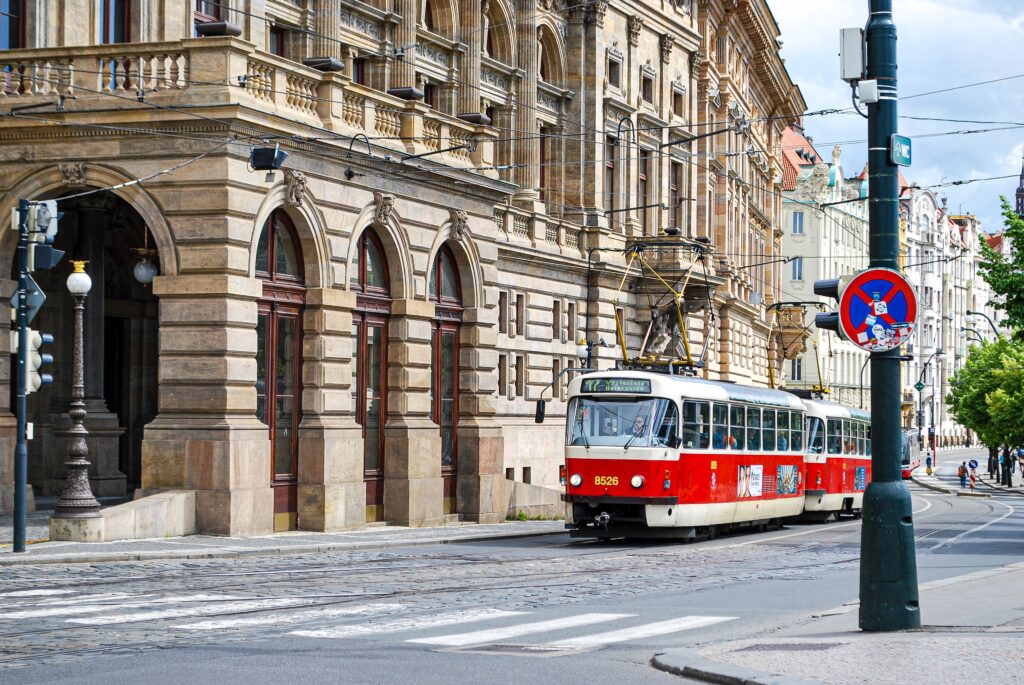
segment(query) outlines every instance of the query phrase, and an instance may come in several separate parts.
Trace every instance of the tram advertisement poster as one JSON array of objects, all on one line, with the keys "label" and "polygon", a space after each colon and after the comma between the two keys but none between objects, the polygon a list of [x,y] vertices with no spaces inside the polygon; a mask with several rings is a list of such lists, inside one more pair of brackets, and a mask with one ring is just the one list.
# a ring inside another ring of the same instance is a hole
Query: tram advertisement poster
[{"label": "tram advertisement poster", "polygon": [[798,485],[798,467],[795,465],[779,465],[777,468],[777,479],[776,491],[778,495],[791,495],[797,493]]},{"label": "tram advertisement poster", "polygon": [[763,465],[739,465],[738,469],[737,492],[737,498],[741,498],[762,497],[763,470]]},{"label": "tram advertisement poster", "polygon": [[855,490],[860,491],[866,489],[866,467],[855,467]]}]

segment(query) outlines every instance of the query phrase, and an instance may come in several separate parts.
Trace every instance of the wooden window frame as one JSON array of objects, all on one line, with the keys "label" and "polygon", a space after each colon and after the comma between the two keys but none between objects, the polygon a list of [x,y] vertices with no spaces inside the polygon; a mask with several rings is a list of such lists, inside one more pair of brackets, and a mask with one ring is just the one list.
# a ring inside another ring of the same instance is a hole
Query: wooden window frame
[{"label": "wooden window frame", "polygon": [[26,25],[25,16],[27,8],[26,5],[29,0],[20,0],[20,6],[17,14],[4,13],[4,20],[11,22],[11,25],[15,25],[16,31],[9,31],[9,35],[16,36],[17,45],[0,45],[0,50],[11,50],[22,49],[26,47]]},{"label": "wooden window frame", "polygon": [[605,211],[614,211],[617,207],[616,197],[617,185],[616,153],[618,144],[618,140],[613,136],[606,136],[605,145]]},{"label": "wooden window frame", "polygon": [[[227,0],[213,0],[211,3],[210,0],[195,0],[194,19],[196,24],[200,23],[220,21],[224,13],[224,9],[221,5]],[[209,7],[204,7],[204,5],[209,5]]]},{"label": "wooden window frame", "polygon": [[[131,0],[100,0],[100,21],[101,21],[99,41],[102,45],[121,44],[130,43],[132,39],[131,32],[132,15],[131,12]],[[113,40],[109,33],[111,26],[111,13],[116,2],[123,2],[125,7],[124,20],[124,40],[118,41]]]}]

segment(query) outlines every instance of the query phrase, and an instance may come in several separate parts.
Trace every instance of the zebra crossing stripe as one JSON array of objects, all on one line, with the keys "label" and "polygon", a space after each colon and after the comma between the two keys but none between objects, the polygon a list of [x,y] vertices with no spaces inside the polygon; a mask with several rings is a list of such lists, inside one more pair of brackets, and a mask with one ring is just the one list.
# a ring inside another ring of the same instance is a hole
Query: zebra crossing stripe
[{"label": "zebra crossing stripe", "polygon": [[146,611],[130,614],[120,614],[69,619],[65,622],[86,625],[103,625],[131,623],[216,614],[242,613],[272,609],[302,606],[308,606],[312,603],[308,599],[292,598],[273,598],[244,601],[227,602],[216,600],[197,606],[171,608],[164,610]]},{"label": "zebra crossing stripe", "polygon": [[287,614],[278,613],[256,616],[228,619],[212,620],[172,626],[177,629],[198,630],[217,630],[247,627],[255,627],[295,623],[307,620],[315,620],[322,617],[352,616],[385,613],[402,609],[404,605],[396,604],[377,604],[346,607],[327,607],[320,609]]},{"label": "zebra crossing stripe", "polygon": [[499,641],[531,634],[605,622],[633,616],[628,614],[606,614],[594,613],[567,617],[558,619],[514,625],[505,627],[439,637],[411,639],[406,642],[455,647]]},{"label": "zebra crossing stripe", "polygon": [[[78,598],[79,603],[69,606],[51,606],[35,609],[30,609],[1,613],[0,619],[42,618],[60,616],[70,616],[145,607],[154,605],[169,604],[184,602],[202,602],[245,599],[241,597],[216,595],[192,595],[166,598],[141,598],[136,600],[112,604],[94,603],[86,603],[87,598]],[[101,595],[95,595],[87,601],[101,602],[111,598]]]},{"label": "zebra crossing stripe", "polygon": [[552,642],[545,645],[549,647],[581,649],[599,647],[609,644],[658,636],[704,627],[727,621],[733,620],[737,617],[695,616],[688,616],[680,618],[637,626],[613,631]]},{"label": "zebra crossing stripe", "polygon": [[76,590],[44,589],[31,589],[27,590],[22,590],[0,593],[0,597],[5,598],[38,597],[61,595],[75,594]]},{"label": "zebra crossing stripe", "polygon": [[374,634],[399,632],[440,627],[523,615],[524,612],[505,611],[494,609],[479,609],[444,613],[431,616],[411,616],[383,622],[352,625],[344,625],[321,629],[291,631],[290,635],[315,638],[336,639],[358,637]]}]

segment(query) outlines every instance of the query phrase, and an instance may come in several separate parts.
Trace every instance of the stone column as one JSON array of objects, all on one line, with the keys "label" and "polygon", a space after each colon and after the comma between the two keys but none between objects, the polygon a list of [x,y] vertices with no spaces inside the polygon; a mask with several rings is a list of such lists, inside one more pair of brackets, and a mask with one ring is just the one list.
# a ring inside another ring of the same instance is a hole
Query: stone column
[{"label": "stone column", "polygon": [[271,475],[270,445],[267,427],[256,418],[256,299],[262,295],[262,284],[258,279],[224,274],[190,274],[155,278],[153,290],[160,299],[159,416],[146,427],[142,451],[142,487],[148,491],[179,489],[196,490],[197,529],[201,533],[240,536],[264,535],[273,532],[273,493],[269,486]]},{"label": "stone column", "polygon": [[490,124],[489,119],[482,113],[480,104],[481,96],[480,85],[484,34],[483,25],[490,0],[459,0],[460,26],[463,32],[462,38],[466,45],[466,49],[462,56],[461,82],[457,112],[459,118],[475,123]]},{"label": "stone column", "polygon": [[438,526],[443,520],[443,484],[440,459],[441,441],[439,428],[430,417],[431,404],[430,391],[432,321],[434,317],[434,303],[417,300],[396,300],[392,305],[388,347],[388,372],[387,421],[385,426],[384,485],[384,518],[391,524],[414,526]]},{"label": "stone column", "polygon": [[345,68],[341,57],[342,45],[340,41],[341,9],[341,0],[319,0],[315,26],[316,30],[313,36],[312,56],[304,61],[306,65],[325,71],[341,71]]},{"label": "stone column", "polygon": [[518,83],[516,118],[516,137],[522,139],[515,142],[515,181],[519,188],[514,197],[516,204],[532,211],[543,211],[538,192],[539,180],[540,147],[538,138],[539,128],[537,121],[537,84],[539,76],[536,3],[524,0],[517,3],[516,38],[517,42],[518,66],[521,73]]},{"label": "stone column", "polygon": [[352,311],[356,303],[355,293],[335,289],[323,288],[307,290],[303,327],[304,331],[302,421],[299,432],[298,481],[298,523],[301,530],[332,531],[362,526],[366,519],[366,490],[363,477],[363,440],[361,427],[355,422],[352,411]]},{"label": "stone column", "polygon": [[[496,302],[489,302],[492,309],[474,308],[465,310],[460,335],[460,398],[458,431],[457,486],[457,510],[465,519],[481,523],[500,523],[506,516],[507,500],[505,491],[503,434],[495,418],[496,411],[494,395],[497,390],[497,377],[494,370],[497,366],[497,335],[494,318]],[[496,291],[492,289],[487,292],[492,298],[496,298]]]},{"label": "stone column", "polygon": [[416,80],[416,49],[412,46],[416,43],[417,33],[417,18],[418,0],[396,0],[396,9],[402,17],[395,27],[395,44],[394,49],[403,55],[399,59],[397,54],[391,65],[392,69],[390,86],[387,92],[392,95],[407,100],[423,100],[424,94]]}]

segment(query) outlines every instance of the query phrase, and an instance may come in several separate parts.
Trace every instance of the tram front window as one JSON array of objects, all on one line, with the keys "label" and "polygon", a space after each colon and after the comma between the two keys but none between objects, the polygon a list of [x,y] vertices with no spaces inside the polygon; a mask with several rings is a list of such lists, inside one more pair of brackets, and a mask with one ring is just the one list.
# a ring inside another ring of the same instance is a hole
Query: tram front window
[{"label": "tram front window", "polygon": [[807,423],[808,451],[813,453],[820,454],[824,452],[825,444],[824,423],[820,418],[812,417],[808,417]]},{"label": "tram front window", "polygon": [[578,397],[571,401],[568,415],[567,444],[574,446],[601,447],[675,447],[679,446],[678,411],[675,403],[669,400],[646,398],[638,399]]}]

